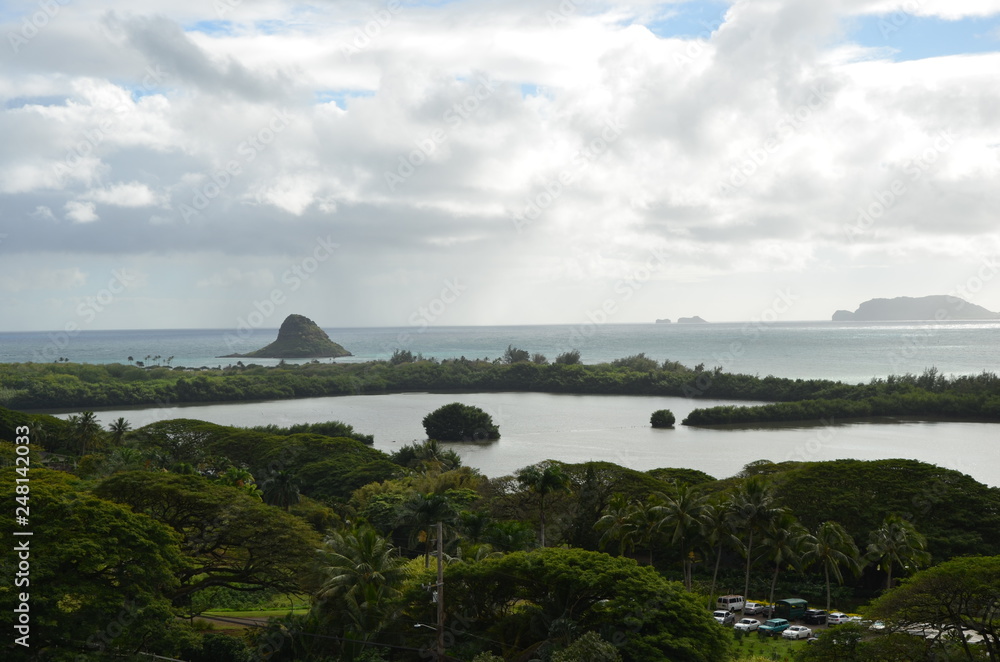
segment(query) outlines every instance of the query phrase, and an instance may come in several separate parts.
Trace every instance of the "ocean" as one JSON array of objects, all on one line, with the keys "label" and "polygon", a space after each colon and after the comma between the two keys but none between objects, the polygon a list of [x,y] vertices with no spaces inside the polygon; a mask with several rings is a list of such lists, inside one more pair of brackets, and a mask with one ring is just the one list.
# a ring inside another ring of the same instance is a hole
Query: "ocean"
[{"label": "ocean", "polygon": [[[354,362],[389,358],[399,348],[430,358],[499,358],[509,345],[554,359],[559,353],[579,349],[583,363],[598,363],[640,353],[659,361],[677,361],[688,366],[721,367],[728,372],[796,378],[822,378],[856,383],[893,374],[920,373],[931,366],[946,375],[976,374],[985,371],[1000,371],[1000,321],[940,322],[809,322],[674,324],[596,324],[513,326],[361,328],[325,328],[330,337],[353,354],[337,362]],[[228,365],[238,360],[219,357],[259,349],[276,338],[278,329],[229,330],[184,329],[172,330],[13,332],[0,333],[0,362],[51,362],[62,358],[81,363],[127,363],[129,358],[146,363],[191,367]],[[273,365],[277,360],[253,359],[254,364]]]}]

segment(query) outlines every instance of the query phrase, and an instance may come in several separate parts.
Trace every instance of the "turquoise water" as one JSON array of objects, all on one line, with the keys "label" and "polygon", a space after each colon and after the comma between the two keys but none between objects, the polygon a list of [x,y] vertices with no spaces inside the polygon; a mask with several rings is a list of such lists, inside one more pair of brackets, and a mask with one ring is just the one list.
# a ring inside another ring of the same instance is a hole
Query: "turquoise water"
[{"label": "turquoise water", "polygon": [[[798,378],[823,378],[858,382],[892,374],[919,373],[932,366],[945,374],[974,374],[986,370],[1000,372],[1000,321],[983,322],[847,323],[821,322],[771,323],[730,323],[687,325],[552,325],[530,326],[370,328],[325,329],[330,337],[355,355],[338,361],[362,361],[388,358],[396,348],[439,358],[498,358],[509,345],[546,355],[551,360],[568,349],[580,350],[584,363],[599,363],[641,352],[658,360],[674,360],[686,365],[720,366],[731,372]],[[192,367],[226,365],[236,361],[218,356],[261,348],[276,337],[277,329],[256,329],[241,339],[235,330],[165,330],[56,332],[0,333],[0,362],[51,362],[63,356],[74,362],[110,363],[161,355],[160,364],[172,357],[171,365]],[[274,360],[254,359],[255,363],[274,364]]]}]

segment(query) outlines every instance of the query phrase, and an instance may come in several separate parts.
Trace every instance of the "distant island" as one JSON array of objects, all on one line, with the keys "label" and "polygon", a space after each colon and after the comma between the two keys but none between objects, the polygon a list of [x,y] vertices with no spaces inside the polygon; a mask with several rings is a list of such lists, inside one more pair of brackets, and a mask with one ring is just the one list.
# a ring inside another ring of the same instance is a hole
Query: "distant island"
[{"label": "distant island", "polygon": [[301,315],[291,314],[282,322],[277,339],[272,343],[261,349],[244,354],[230,354],[219,358],[332,358],[351,356],[350,352],[330,338],[315,322]]},{"label": "distant island", "polygon": [[655,322],[657,324],[671,324],[671,320],[667,318],[663,318],[665,319],[656,319]]},{"label": "distant island", "polygon": [[950,295],[932,295],[923,297],[898,297],[890,299],[878,298],[863,302],[856,311],[838,310],[832,316],[832,321],[909,321],[938,320],[977,320],[1000,319],[1000,314]]},{"label": "distant island", "polygon": [[677,323],[681,324],[704,323],[708,322],[699,316],[695,316],[691,317],[684,317],[678,318]]}]

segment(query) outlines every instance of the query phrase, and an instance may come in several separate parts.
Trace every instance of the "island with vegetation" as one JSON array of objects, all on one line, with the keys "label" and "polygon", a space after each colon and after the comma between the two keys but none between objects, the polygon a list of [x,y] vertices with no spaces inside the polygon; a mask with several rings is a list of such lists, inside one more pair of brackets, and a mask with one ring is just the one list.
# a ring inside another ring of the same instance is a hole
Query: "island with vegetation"
[{"label": "island with vegetation", "polygon": [[312,320],[301,315],[293,314],[286,317],[280,326],[277,338],[274,342],[260,349],[244,354],[231,354],[219,358],[269,358],[290,359],[313,358],[337,358],[352,355],[345,348],[330,339],[328,335]]},{"label": "island with vegetation", "polygon": [[921,297],[898,297],[890,299],[878,298],[865,301],[855,311],[839,310],[832,315],[832,321],[914,321],[983,320],[1000,319],[1000,313],[996,313],[958,297],[947,295],[933,295]]}]

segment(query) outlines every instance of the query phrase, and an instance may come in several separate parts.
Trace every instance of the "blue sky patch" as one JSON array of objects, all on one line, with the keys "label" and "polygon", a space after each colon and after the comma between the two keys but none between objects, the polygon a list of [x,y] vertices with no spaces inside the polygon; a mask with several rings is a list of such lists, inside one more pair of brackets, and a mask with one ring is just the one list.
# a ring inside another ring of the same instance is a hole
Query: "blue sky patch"
[{"label": "blue sky patch", "polygon": [[346,109],[347,104],[350,99],[370,97],[374,96],[375,92],[370,90],[321,90],[314,93],[317,103],[327,103],[334,102],[340,109]]},{"label": "blue sky patch", "polygon": [[919,17],[903,12],[895,12],[887,15],[862,17],[854,20],[848,39],[862,46],[894,49],[893,59],[897,61],[913,60],[950,55],[982,53],[1000,51],[1000,15],[984,18],[969,18],[951,21],[928,17]]}]

